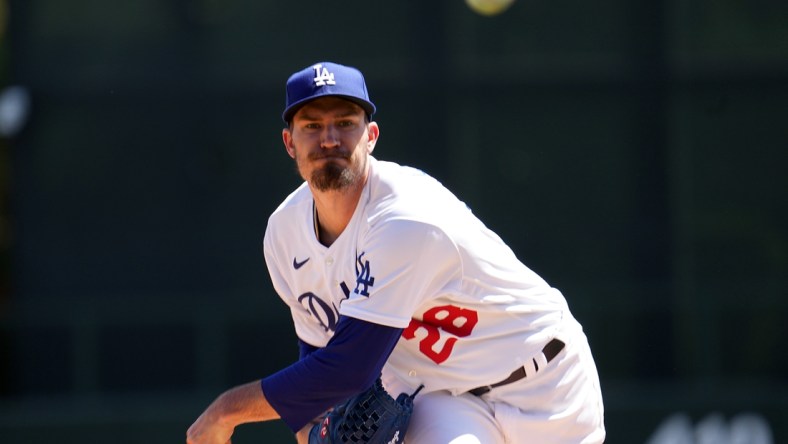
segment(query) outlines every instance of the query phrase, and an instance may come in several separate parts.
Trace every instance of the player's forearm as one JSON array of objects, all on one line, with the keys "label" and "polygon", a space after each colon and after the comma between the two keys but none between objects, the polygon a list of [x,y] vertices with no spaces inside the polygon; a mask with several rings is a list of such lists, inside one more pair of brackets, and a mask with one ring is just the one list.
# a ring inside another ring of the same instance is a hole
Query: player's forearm
[{"label": "player's forearm", "polygon": [[392,350],[401,336],[402,329],[341,316],[335,333],[326,347],[317,350],[288,367],[263,379],[262,386],[269,398],[269,402],[274,406],[283,420],[293,432],[297,432],[308,423],[334,405],[366,389],[374,383]]},{"label": "player's forearm", "polygon": [[229,443],[235,427],[243,423],[263,421],[279,418],[278,414],[272,407],[264,395],[259,380],[229,390],[220,395],[203,413],[187,431],[187,444],[224,444]]},{"label": "player's forearm", "polygon": [[254,381],[228,390],[219,396],[209,408],[207,412],[213,416],[215,420],[226,424],[233,427],[244,423],[265,421],[279,418],[279,415],[273,408],[267,400],[263,392],[259,381]]}]

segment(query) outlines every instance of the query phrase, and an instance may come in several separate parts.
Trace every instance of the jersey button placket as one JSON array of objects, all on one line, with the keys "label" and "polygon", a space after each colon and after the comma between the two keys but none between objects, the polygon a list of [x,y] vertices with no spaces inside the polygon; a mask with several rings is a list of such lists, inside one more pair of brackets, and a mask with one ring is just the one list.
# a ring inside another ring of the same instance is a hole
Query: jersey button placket
[{"label": "jersey button placket", "polygon": [[[327,257],[326,256],[325,261],[326,267],[330,267],[333,265],[334,261],[333,257],[329,257],[331,256]],[[333,281],[333,284],[335,287],[339,285],[339,283],[335,278]]]}]

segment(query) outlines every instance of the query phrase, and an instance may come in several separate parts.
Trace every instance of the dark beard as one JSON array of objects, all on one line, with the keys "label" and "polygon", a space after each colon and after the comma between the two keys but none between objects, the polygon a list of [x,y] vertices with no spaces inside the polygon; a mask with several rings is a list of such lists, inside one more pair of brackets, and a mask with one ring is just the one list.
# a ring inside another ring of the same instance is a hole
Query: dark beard
[{"label": "dark beard", "polygon": [[341,190],[350,186],[355,182],[356,176],[351,168],[342,166],[333,162],[327,162],[324,167],[313,171],[310,180],[311,185],[319,191]]}]

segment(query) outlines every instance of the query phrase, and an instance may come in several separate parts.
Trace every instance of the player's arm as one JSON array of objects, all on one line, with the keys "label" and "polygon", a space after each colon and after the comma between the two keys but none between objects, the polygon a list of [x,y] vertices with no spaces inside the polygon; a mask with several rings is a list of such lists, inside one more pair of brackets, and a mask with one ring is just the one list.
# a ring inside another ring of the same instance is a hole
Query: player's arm
[{"label": "player's arm", "polygon": [[402,329],[373,323],[349,317],[341,316],[335,334],[325,347],[313,351],[296,363],[262,380],[261,385],[269,401],[284,422],[295,432],[334,405],[370,387],[375,381],[401,335]]},{"label": "player's arm", "polygon": [[298,342],[299,348],[299,359],[303,359],[310,354],[315,351],[319,350],[321,348],[312,345],[304,341],[299,338]]},{"label": "player's arm", "polygon": [[334,405],[360,392],[373,384],[401,335],[402,329],[372,323],[348,317],[341,317],[335,334],[326,347],[314,351],[290,366],[260,381],[256,381],[233,388],[222,394],[214,401],[187,431],[187,444],[227,444],[235,427],[244,423],[270,420],[280,418],[296,433],[312,420]]},{"label": "player's arm", "polygon": [[230,438],[236,426],[244,423],[264,421],[280,418],[268,401],[260,388],[259,382],[256,381],[230,389],[219,396],[202,414],[187,431],[187,444],[225,444],[230,442]]}]

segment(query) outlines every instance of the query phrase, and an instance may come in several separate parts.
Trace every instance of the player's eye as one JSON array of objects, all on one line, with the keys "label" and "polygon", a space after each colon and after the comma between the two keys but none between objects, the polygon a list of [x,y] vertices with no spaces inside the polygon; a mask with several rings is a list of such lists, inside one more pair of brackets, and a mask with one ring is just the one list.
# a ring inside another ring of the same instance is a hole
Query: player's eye
[{"label": "player's eye", "polygon": [[338,126],[342,128],[346,128],[353,127],[355,124],[355,122],[351,120],[342,120],[338,122],[337,125]]}]

